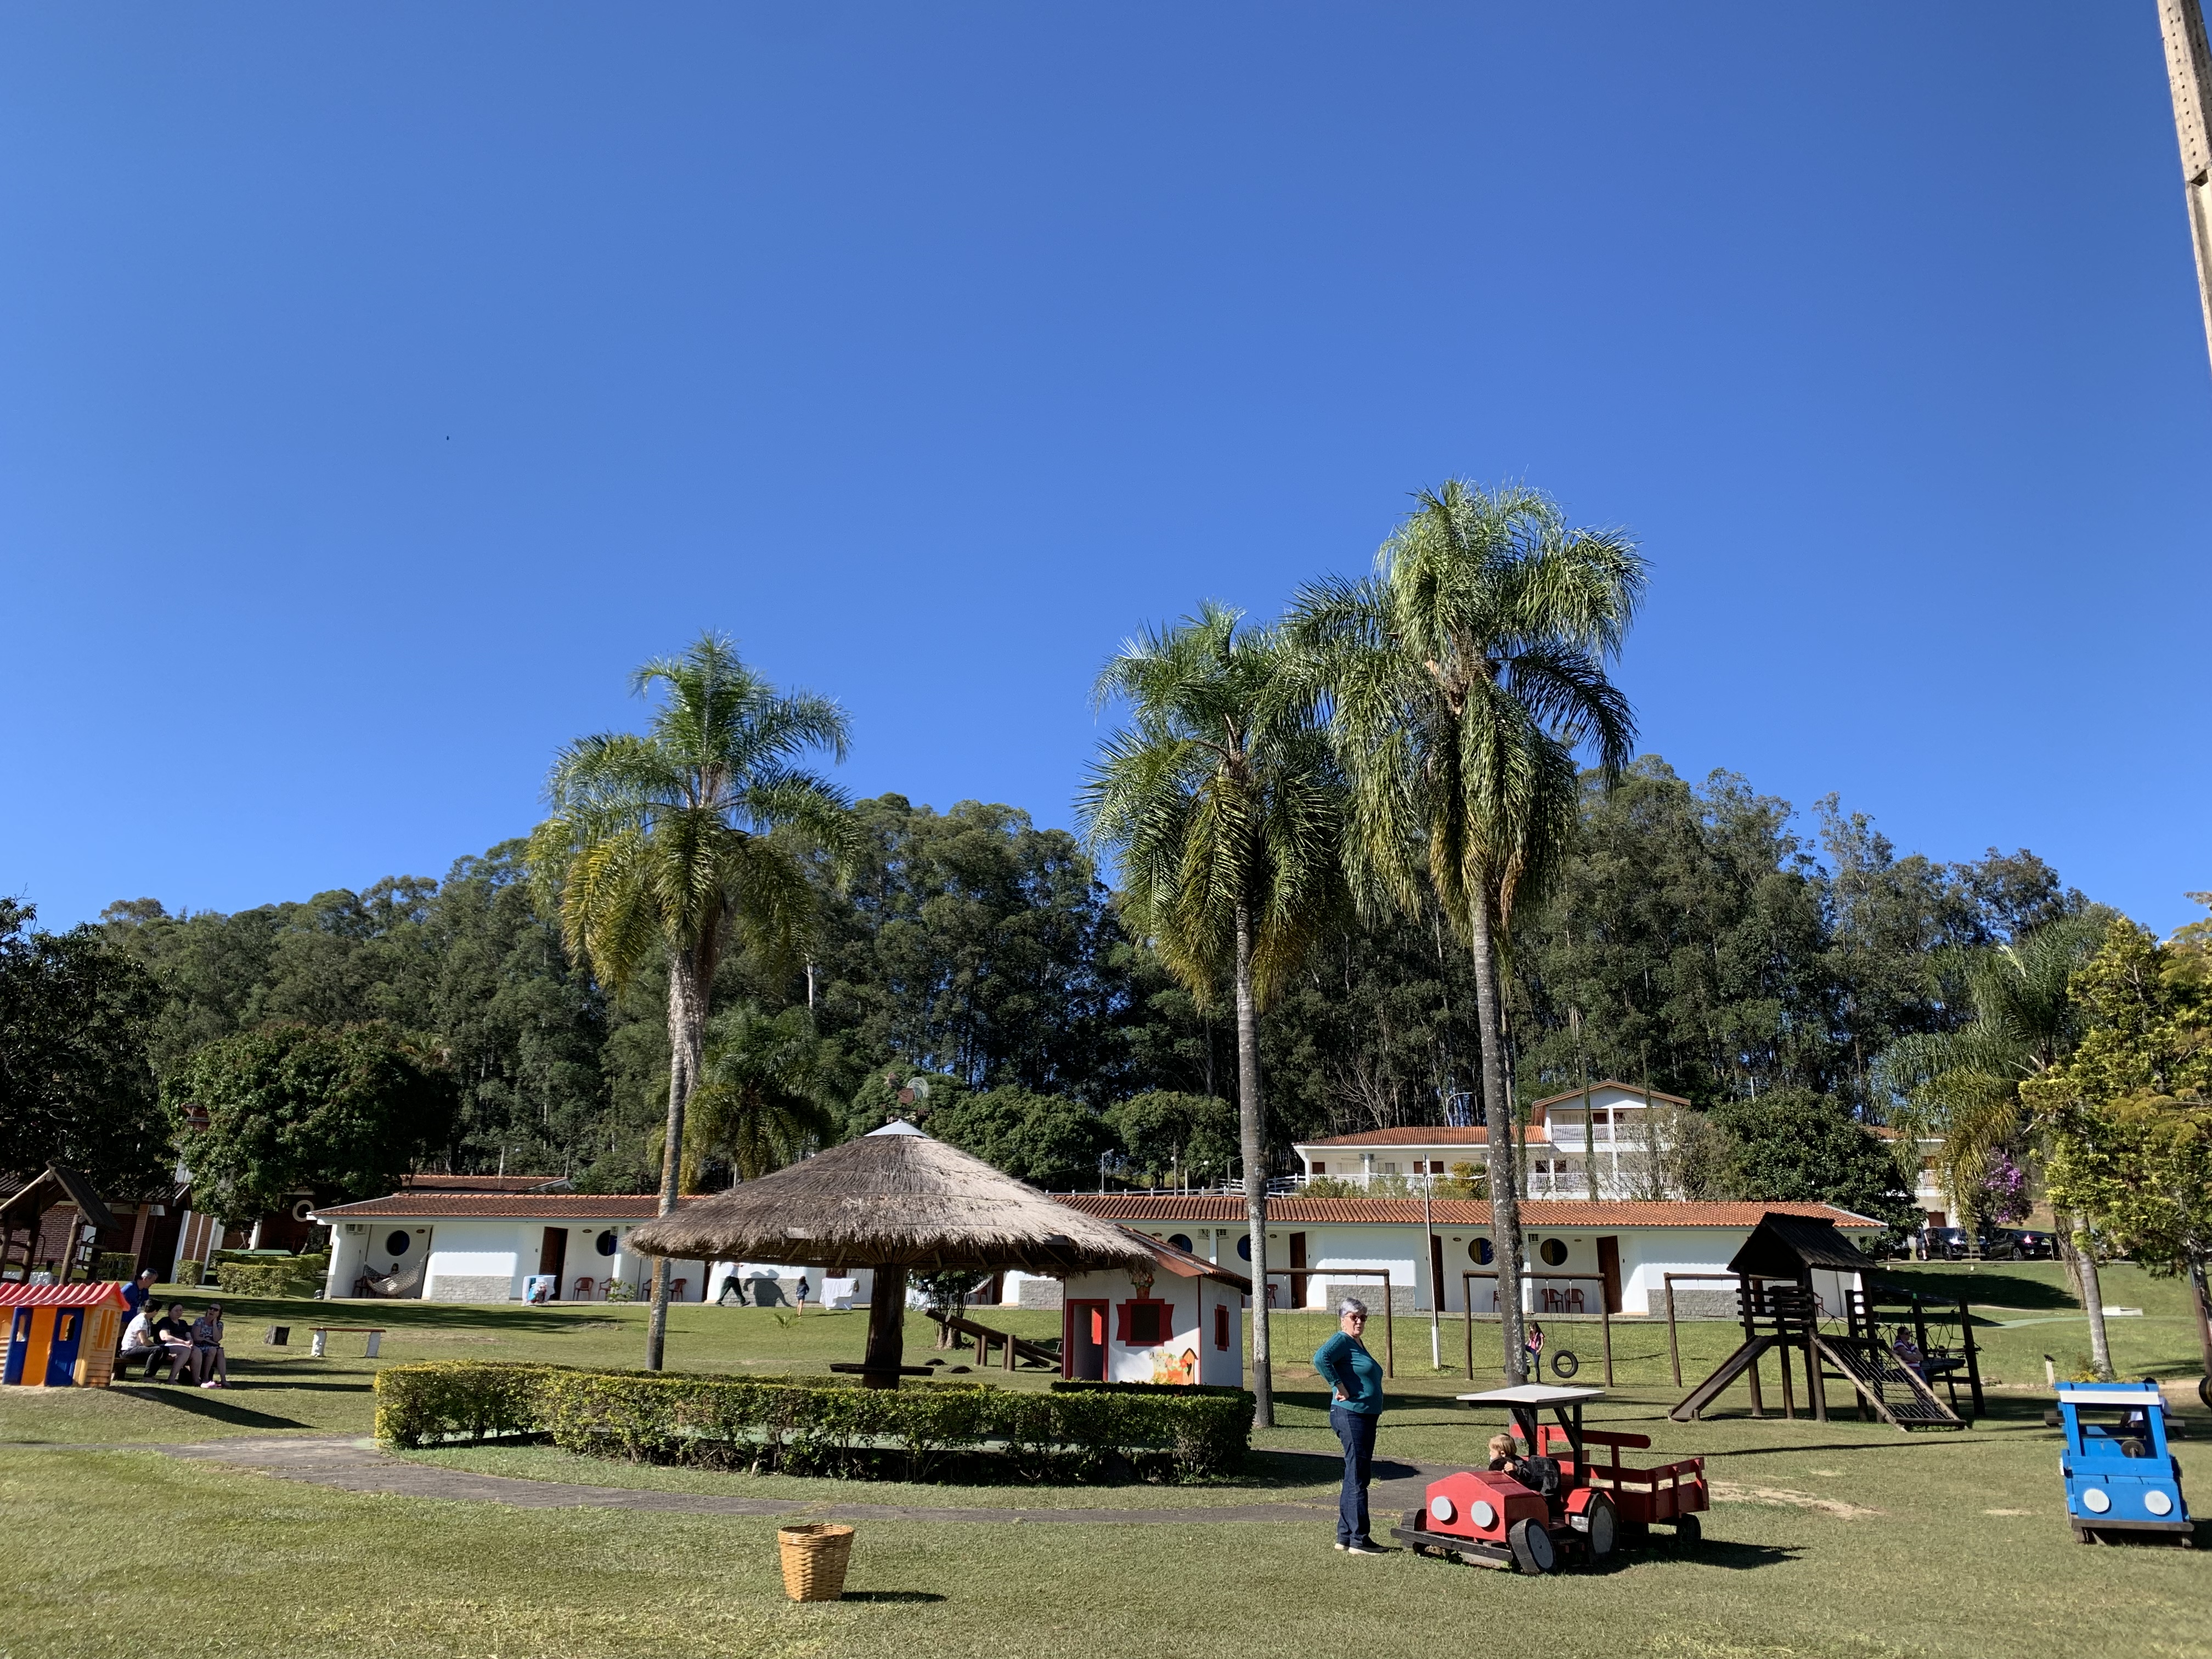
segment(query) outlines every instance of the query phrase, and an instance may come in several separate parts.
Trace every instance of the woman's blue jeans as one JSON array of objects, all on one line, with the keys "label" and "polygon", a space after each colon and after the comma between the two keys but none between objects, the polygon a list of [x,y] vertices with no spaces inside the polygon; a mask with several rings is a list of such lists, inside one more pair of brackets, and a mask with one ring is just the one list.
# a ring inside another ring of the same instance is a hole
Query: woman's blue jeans
[{"label": "woman's blue jeans", "polygon": [[1344,1450],[1344,1469],[1336,1540],[1340,1545],[1370,1541],[1370,1522],[1367,1487],[1370,1479],[1379,1413],[1357,1413],[1333,1404],[1328,1419]]}]

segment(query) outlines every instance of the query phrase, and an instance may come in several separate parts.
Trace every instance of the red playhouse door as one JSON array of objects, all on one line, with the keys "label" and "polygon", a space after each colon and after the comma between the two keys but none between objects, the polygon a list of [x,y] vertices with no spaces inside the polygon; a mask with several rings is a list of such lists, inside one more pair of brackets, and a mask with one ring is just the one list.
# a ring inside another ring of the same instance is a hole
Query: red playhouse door
[{"label": "red playhouse door", "polygon": [[86,1310],[64,1308],[57,1310],[54,1328],[49,1350],[45,1379],[47,1387],[73,1386],[75,1380],[74,1373],[87,1321]]},{"label": "red playhouse door", "polygon": [[1104,1300],[1075,1300],[1066,1304],[1064,1352],[1066,1356],[1065,1375],[1071,1380],[1104,1381],[1107,1344],[1108,1302]]}]

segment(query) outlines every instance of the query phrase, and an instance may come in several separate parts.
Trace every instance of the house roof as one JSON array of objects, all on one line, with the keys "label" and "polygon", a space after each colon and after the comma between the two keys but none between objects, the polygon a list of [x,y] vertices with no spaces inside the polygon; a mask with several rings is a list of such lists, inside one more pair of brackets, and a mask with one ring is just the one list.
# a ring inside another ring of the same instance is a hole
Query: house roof
[{"label": "house roof", "polygon": [[1214,1263],[1169,1243],[1126,1227],[1119,1228],[1146,1249],[1170,1273],[1182,1278],[1208,1278],[1226,1282],[1249,1295],[1252,1285],[1249,1275],[1238,1273],[1224,1265]]},{"label": "house roof", "polygon": [[[1782,1205],[1734,1201],[1632,1200],[1603,1201],[1523,1200],[1519,1211],[1528,1231],[1636,1227],[1754,1228],[1771,1214],[1802,1216],[1847,1231],[1880,1231],[1883,1224],[1823,1204]],[[1057,1195],[1060,1202],[1095,1216],[1126,1224],[1194,1223],[1241,1224],[1245,1220],[1244,1199],[1237,1195],[1199,1196],[1073,1194]],[[1423,1224],[1425,1206],[1419,1199],[1285,1197],[1267,1200],[1270,1224]],[[1488,1201],[1436,1199],[1429,1207],[1429,1218],[1438,1227],[1489,1227],[1492,1220]]]},{"label": "house roof", "polygon": [[119,1282],[111,1281],[67,1285],[33,1285],[17,1282],[0,1282],[0,1307],[31,1307],[40,1306],[89,1307],[111,1306],[120,1310],[128,1306]]},{"label": "house roof", "polygon": [[[370,1218],[431,1219],[441,1218],[580,1219],[649,1219],[658,1212],[658,1195],[594,1195],[504,1192],[485,1193],[416,1190],[353,1203],[324,1206],[312,1212],[319,1222]],[[698,1201],[697,1194],[679,1200],[679,1206]]]},{"label": "house roof", "polygon": [[430,1173],[405,1176],[401,1181],[402,1192],[497,1193],[524,1194],[573,1191],[572,1182],[567,1177],[549,1176],[459,1175]]},{"label": "house roof", "polygon": [[[1614,1091],[1642,1099],[1648,1094],[1650,1099],[1686,1108],[1692,1103],[1686,1098],[1609,1079],[1601,1081],[1594,1081],[1588,1085],[1592,1095],[1602,1090]],[[1531,1112],[1573,1101],[1578,1104],[1585,1091],[1580,1086],[1571,1090],[1531,1103]]]}]

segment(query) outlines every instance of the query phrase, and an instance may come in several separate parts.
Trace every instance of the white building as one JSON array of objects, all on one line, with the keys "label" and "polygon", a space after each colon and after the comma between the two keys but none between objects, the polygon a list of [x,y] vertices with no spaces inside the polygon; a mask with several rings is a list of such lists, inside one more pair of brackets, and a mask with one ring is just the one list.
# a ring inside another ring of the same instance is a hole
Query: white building
[{"label": "white building", "polygon": [[[1488,1203],[1453,1200],[1414,1199],[1286,1197],[1269,1201],[1270,1286],[1276,1307],[1322,1308],[1348,1294],[1376,1305],[1387,1282],[1395,1310],[1411,1311],[1495,1312],[1497,1305]],[[1624,1316],[1663,1315],[1667,1275],[1719,1274],[1764,1215],[1771,1212],[1829,1218],[1850,1238],[1871,1240],[1884,1231],[1882,1223],[1821,1204],[1531,1200],[1521,1205],[1530,1271],[1523,1301],[1531,1313],[1597,1313],[1601,1305]],[[1225,1195],[1063,1194],[1060,1201],[1155,1237],[1205,1261],[1249,1273],[1249,1245],[1242,1198]],[[1729,1313],[1735,1304],[1734,1282],[1712,1277],[1676,1285],[1678,1308],[1686,1313]],[[1001,1295],[1006,1304],[1048,1304],[1059,1299],[1059,1284],[1008,1273]]]},{"label": "white building", "polygon": [[[1532,1103],[1523,1146],[1527,1196],[1627,1200],[1670,1196],[1659,1176],[1669,1112],[1690,1106],[1680,1097],[1607,1080]],[[1366,1188],[1379,1183],[1395,1190],[1403,1180],[1418,1192],[1421,1177],[1449,1177],[1455,1164],[1471,1164],[1479,1174],[1487,1165],[1488,1127],[1426,1126],[1373,1130],[1294,1144],[1306,1179],[1325,1177]]]},{"label": "white building", "polygon": [[1250,1286],[1249,1277],[1160,1240],[1157,1235],[1139,1235],[1151,1240],[1156,1259],[1151,1268],[1116,1268],[1072,1275],[1064,1281],[1062,1376],[1079,1380],[1237,1387],[1243,1383],[1242,1313]]}]

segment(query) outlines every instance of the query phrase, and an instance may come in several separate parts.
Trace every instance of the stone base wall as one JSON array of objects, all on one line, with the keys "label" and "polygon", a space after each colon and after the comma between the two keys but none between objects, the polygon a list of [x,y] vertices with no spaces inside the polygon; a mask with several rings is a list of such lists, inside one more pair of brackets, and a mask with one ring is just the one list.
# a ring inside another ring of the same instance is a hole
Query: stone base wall
[{"label": "stone base wall", "polygon": [[1018,1306],[1024,1309],[1058,1310],[1064,1306],[1065,1287],[1061,1281],[1047,1279],[1024,1279],[1018,1285]]},{"label": "stone base wall", "polygon": [[432,1279],[427,1299],[465,1303],[506,1302],[514,1299],[512,1278],[507,1275],[440,1275]]},{"label": "stone base wall", "polygon": [[[1740,1316],[1737,1291],[1731,1285],[1677,1285],[1674,1288],[1675,1315],[1678,1321],[1736,1321]],[[1655,1291],[1651,1296],[1651,1316],[1663,1322],[1667,1314],[1663,1291]]]}]

